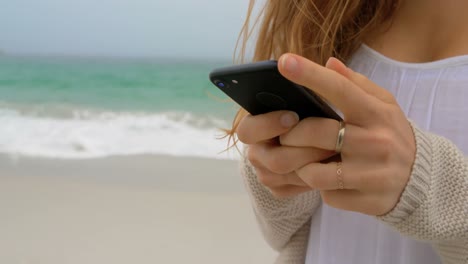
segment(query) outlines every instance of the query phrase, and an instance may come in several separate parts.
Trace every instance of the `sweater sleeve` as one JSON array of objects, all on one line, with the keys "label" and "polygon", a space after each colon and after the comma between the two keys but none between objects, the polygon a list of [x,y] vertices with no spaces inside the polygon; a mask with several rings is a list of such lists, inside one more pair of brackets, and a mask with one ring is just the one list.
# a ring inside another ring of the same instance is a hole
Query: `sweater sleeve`
[{"label": "sweater sleeve", "polygon": [[468,160],[456,146],[448,140],[442,137],[422,131],[412,123],[416,141],[417,151],[411,177],[396,207],[386,215],[378,218],[396,229],[401,233],[419,240],[430,242],[438,252],[445,264],[468,263]]},{"label": "sweater sleeve", "polygon": [[305,254],[310,227],[310,222],[312,215],[320,203],[320,193],[317,191],[312,191],[290,198],[279,199],[274,197],[267,188],[258,182],[255,170],[246,157],[248,155],[243,155],[241,162],[241,170],[247,190],[250,195],[253,205],[254,212],[264,237],[268,244],[280,254],[276,263],[304,263],[305,259]]}]

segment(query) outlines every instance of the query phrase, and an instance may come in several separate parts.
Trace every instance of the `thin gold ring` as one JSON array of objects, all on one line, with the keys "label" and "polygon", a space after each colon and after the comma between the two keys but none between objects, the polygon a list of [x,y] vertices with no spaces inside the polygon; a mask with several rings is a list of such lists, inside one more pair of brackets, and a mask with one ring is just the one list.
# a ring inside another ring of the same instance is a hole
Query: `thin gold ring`
[{"label": "thin gold ring", "polygon": [[342,190],[344,189],[343,172],[342,166],[342,162],[338,162],[337,165],[337,169],[336,173],[337,175],[338,189]]},{"label": "thin gold ring", "polygon": [[340,124],[340,128],[338,134],[335,147],[335,152],[337,153],[341,153],[343,145],[345,130],[345,123],[342,121],[340,121],[339,124]]}]

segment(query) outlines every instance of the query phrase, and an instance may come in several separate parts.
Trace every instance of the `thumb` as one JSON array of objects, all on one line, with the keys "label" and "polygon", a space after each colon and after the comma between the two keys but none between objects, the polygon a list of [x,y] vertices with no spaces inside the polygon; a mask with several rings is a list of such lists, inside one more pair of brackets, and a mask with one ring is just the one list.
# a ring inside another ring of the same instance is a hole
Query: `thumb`
[{"label": "thumb", "polygon": [[325,67],[334,71],[345,77],[351,81],[367,93],[387,103],[395,104],[396,102],[393,96],[390,92],[374,83],[365,76],[359,73],[354,71],[346,66],[343,62],[333,57],[331,57],[326,63]]}]

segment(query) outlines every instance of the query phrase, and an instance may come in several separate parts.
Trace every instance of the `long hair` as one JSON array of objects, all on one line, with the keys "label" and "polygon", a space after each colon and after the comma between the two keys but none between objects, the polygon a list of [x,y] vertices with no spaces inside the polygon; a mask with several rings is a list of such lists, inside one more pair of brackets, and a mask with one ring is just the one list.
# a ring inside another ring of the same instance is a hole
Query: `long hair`
[{"label": "long hair", "polygon": [[[331,57],[335,57],[343,61],[347,61],[363,42],[386,23],[390,22],[399,4],[400,0],[267,0],[256,18],[252,18],[256,0],[251,0],[249,6],[246,19],[239,36],[235,54],[236,62],[245,63],[249,40],[255,35],[256,39],[252,61],[257,61],[277,59],[283,54],[289,52],[303,56],[322,65]],[[240,109],[234,119],[231,130],[226,130],[229,142],[236,144],[235,132],[241,120],[247,113],[244,109]]]}]

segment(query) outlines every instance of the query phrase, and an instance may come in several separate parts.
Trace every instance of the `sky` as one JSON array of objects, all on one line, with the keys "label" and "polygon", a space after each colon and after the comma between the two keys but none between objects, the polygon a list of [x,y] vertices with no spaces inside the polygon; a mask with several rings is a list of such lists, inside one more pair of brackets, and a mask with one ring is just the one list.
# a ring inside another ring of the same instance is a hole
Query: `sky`
[{"label": "sky", "polygon": [[126,56],[151,56],[203,58],[231,58],[239,31],[245,18],[249,0],[11,0],[2,2],[0,9],[0,50],[10,54],[71,55]]}]

